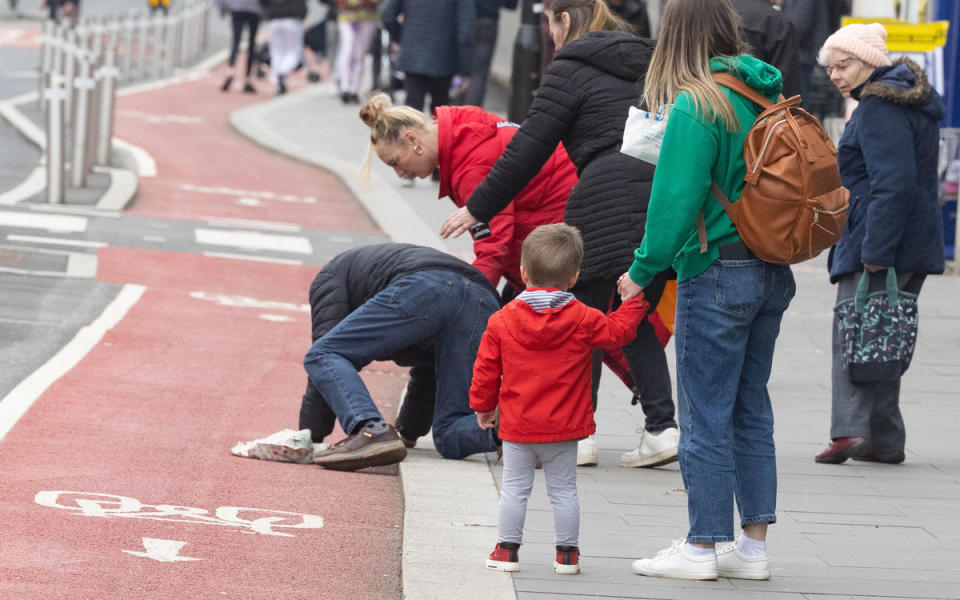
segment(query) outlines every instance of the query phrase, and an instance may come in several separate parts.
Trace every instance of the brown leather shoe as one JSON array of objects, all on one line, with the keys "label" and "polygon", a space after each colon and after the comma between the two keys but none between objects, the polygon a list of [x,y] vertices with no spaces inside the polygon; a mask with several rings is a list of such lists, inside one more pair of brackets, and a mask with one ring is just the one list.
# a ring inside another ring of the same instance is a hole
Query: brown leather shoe
[{"label": "brown leather shoe", "polygon": [[816,463],[837,464],[842,463],[854,455],[865,451],[869,445],[869,440],[864,437],[841,437],[833,440],[825,450],[815,456]]},{"label": "brown leather shoe", "polygon": [[349,471],[376,466],[395,464],[406,458],[407,450],[399,435],[393,426],[388,425],[386,430],[378,434],[371,433],[369,425],[362,428],[359,432],[342,440],[327,450],[314,454],[314,462],[327,469]]}]

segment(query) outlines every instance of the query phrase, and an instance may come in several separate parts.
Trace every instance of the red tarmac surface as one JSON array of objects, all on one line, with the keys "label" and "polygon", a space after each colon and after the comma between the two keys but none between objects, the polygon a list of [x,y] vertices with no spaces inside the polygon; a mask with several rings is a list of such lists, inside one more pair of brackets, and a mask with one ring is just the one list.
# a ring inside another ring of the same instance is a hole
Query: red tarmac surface
[{"label": "red tarmac surface", "polygon": [[[400,551],[403,499],[395,466],[356,474],[326,471],[318,467],[236,458],[228,452],[237,441],[254,439],[296,424],[305,377],[300,360],[310,342],[309,313],[302,308],[316,268],[206,257],[172,252],[106,248],[100,250],[98,280],[147,286],[144,295],[86,357],[48,389],[0,443],[0,520],[0,598],[245,598],[400,599]],[[201,116],[201,125],[153,127],[119,116],[117,135],[147,149],[157,160],[159,177],[142,183],[134,214],[175,218],[221,216],[300,223],[305,227],[368,233],[377,230],[334,177],[265,152],[229,130],[228,112],[252,98],[219,93],[217,77],[121,99],[118,110]],[[258,206],[236,205],[234,197],[212,194],[202,199],[179,190],[182,182],[317,197],[317,205],[266,201]],[[392,419],[404,380],[402,368],[377,363],[363,377],[388,417]],[[276,303],[267,307],[237,306],[237,297]]]}]

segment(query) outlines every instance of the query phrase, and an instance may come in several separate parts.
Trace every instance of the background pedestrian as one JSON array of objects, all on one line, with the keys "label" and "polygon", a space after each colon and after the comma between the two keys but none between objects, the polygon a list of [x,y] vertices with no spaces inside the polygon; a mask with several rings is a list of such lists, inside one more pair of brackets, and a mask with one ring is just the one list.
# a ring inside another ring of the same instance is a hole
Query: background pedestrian
[{"label": "background pedestrian", "polygon": [[433,0],[386,0],[381,15],[382,23],[394,40],[400,40],[397,68],[404,73],[405,104],[418,110],[424,110],[427,95],[431,96],[428,115],[438,106],[449,104],[451,83],[456,75],[461,79],[460,92],[469,88],[472,69],[475,33],[475,0],[446,0],[440,3]]},{"label": "background pedestrian", "polygon": [[256,38],[261,18],[261,7],[258,0],[216,0],[222,16],[229,15],[231,22],[231,46],[228,61],[228,73],[221,87],[222,91],[228,91],[236,76],[235,66],[241,42],[243,31],[246,27],[248,34],[247,51],[243,90],[244,93],[255,93],[256,91],[251,79],[255,58]]},{"label": "background pedestrian", "polygon": [[336,76],[339,83],[341,103],[360,103],[360,92],[365,70],[365,59],[371,44],[371,39],[377,30],[378,20],[377,6],[380,0],[338,0],[337,24],[338,28],[338,46],[336,62]]},{"label": "background pedestrian", "polygon": [[276,87],[278,96],[287,93],[286,77],[300,65],[302,59],[304,27],[303,22],[307,13],[306,0],[259,0],[269,27],[270,80]]}]

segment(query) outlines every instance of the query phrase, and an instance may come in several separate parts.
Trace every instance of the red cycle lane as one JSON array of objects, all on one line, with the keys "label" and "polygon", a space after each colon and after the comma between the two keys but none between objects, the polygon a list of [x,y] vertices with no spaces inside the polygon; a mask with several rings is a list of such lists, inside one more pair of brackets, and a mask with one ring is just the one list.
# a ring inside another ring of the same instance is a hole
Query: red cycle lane
[{"label": "red cycle lane", "polygon": [[148,151],[156,162],[158,177],[141,178],[138,197],[128,213],[139,216],[202,220],[207,217],[276,221],[296,224],[306,229],[341,230],[367,234],[380,233],[364,209],[350,198],[350,193],[337,177],[316,168],[267,151],[234,132],[229,122],[231,111],[268,98],[219,91],[220,70],[213,75],[155,90],[118,98],[115,132],[116,136]]},{"label": "red cycle lane", "polygon": [[[303,292],[314,274],[310,267],[247,264],[233,260],[124,249],[102,249],[100,280],[145,285],[147,289],[128,313],[76,367],[49,388],[0,444],[0,469],[7,484],[0,493],[0,516],[5,524],[0,554],[0,598],[399,598],[402,501],[395,466],[356,474],[326,471],[314,466],[241,459],[228,454],[233,443],[295,425],[305,379],[300,362],[309,340],[309,313],[302,309]],[[386,413],[392,415],[404,380],[401,369],[378,363],[363,376]]]},{"label": "red cycle lane", "polygon": [[[311,340],[307,291],[317,267],[255,262],[149,250],[102,248],[98,257],[98,280],[142,288],[142,294],[123,317],[74,367],[48,387],[0,443],[0,517],[5,525],[0,544],[0,598],[245,598],[399,599],[403,500],[396,466],[342,474],[317,467],[237,458],[228,452],[235,443],[296,426],[305,380],[301,359]],[[145,148],[157,161],[159,177],[143,180],[133,214],[171,218],[226,217],[295,223],[307,228],[375,234],[379,232],[335,177],[273,155],[236,136],[225,122],[230,108],[251,100],[218,93],[210,78],[121,99],[117,134]],[[406,372],[390,364],[377,363],[364,371],[364,378],[388,419],[394,417]],[[152,123],[137,127],[124,120],[141,120],[158,105],[179,116],[155,132]],[[203,191],[221,189],[268,192],[258,197]],[[194,116],[202,119],[189,136],[176,128],[188,126]],[[316,202],[291,201],[311,196]]]}]

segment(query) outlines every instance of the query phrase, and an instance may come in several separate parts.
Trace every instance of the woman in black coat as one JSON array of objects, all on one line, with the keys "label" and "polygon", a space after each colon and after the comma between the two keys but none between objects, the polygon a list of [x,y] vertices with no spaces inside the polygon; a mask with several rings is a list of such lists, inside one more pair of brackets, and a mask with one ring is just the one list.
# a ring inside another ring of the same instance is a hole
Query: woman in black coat
[{"label": "woman in black coat", "polygon": [[[493,168],[468,201],[443,224],[440,236],[459,235],[478,222],[488,222],[514,198],[538,172],[561,141],[578,170],[579,182],[568,199],[564,221],[580,230],[586,246],[579,281],[573,291],[579,300],[604,312],[618,305],[617,279],[632,262],[632,251],[642,241],[654,167],[619,152],[628,111],[638,95],[652,52],[652,42],[632,35],[629,25],[612,13],[604,3],[591,0],[556,0],[547,12],[557,52],[547,70],[525,121]],[[676,460],[677,429],[666,355],[648,320],[638,328],[638,338],[623,348],[647,422],[638,448],[621,456],[622,467],[653,467]],[[643,291],[654,310],[668,276],[661,274]],[[595,442],[590,438],[581,442],[578,464],[597,464]],[[594,403],[600,374],[599,353],[594,360]]]}]

